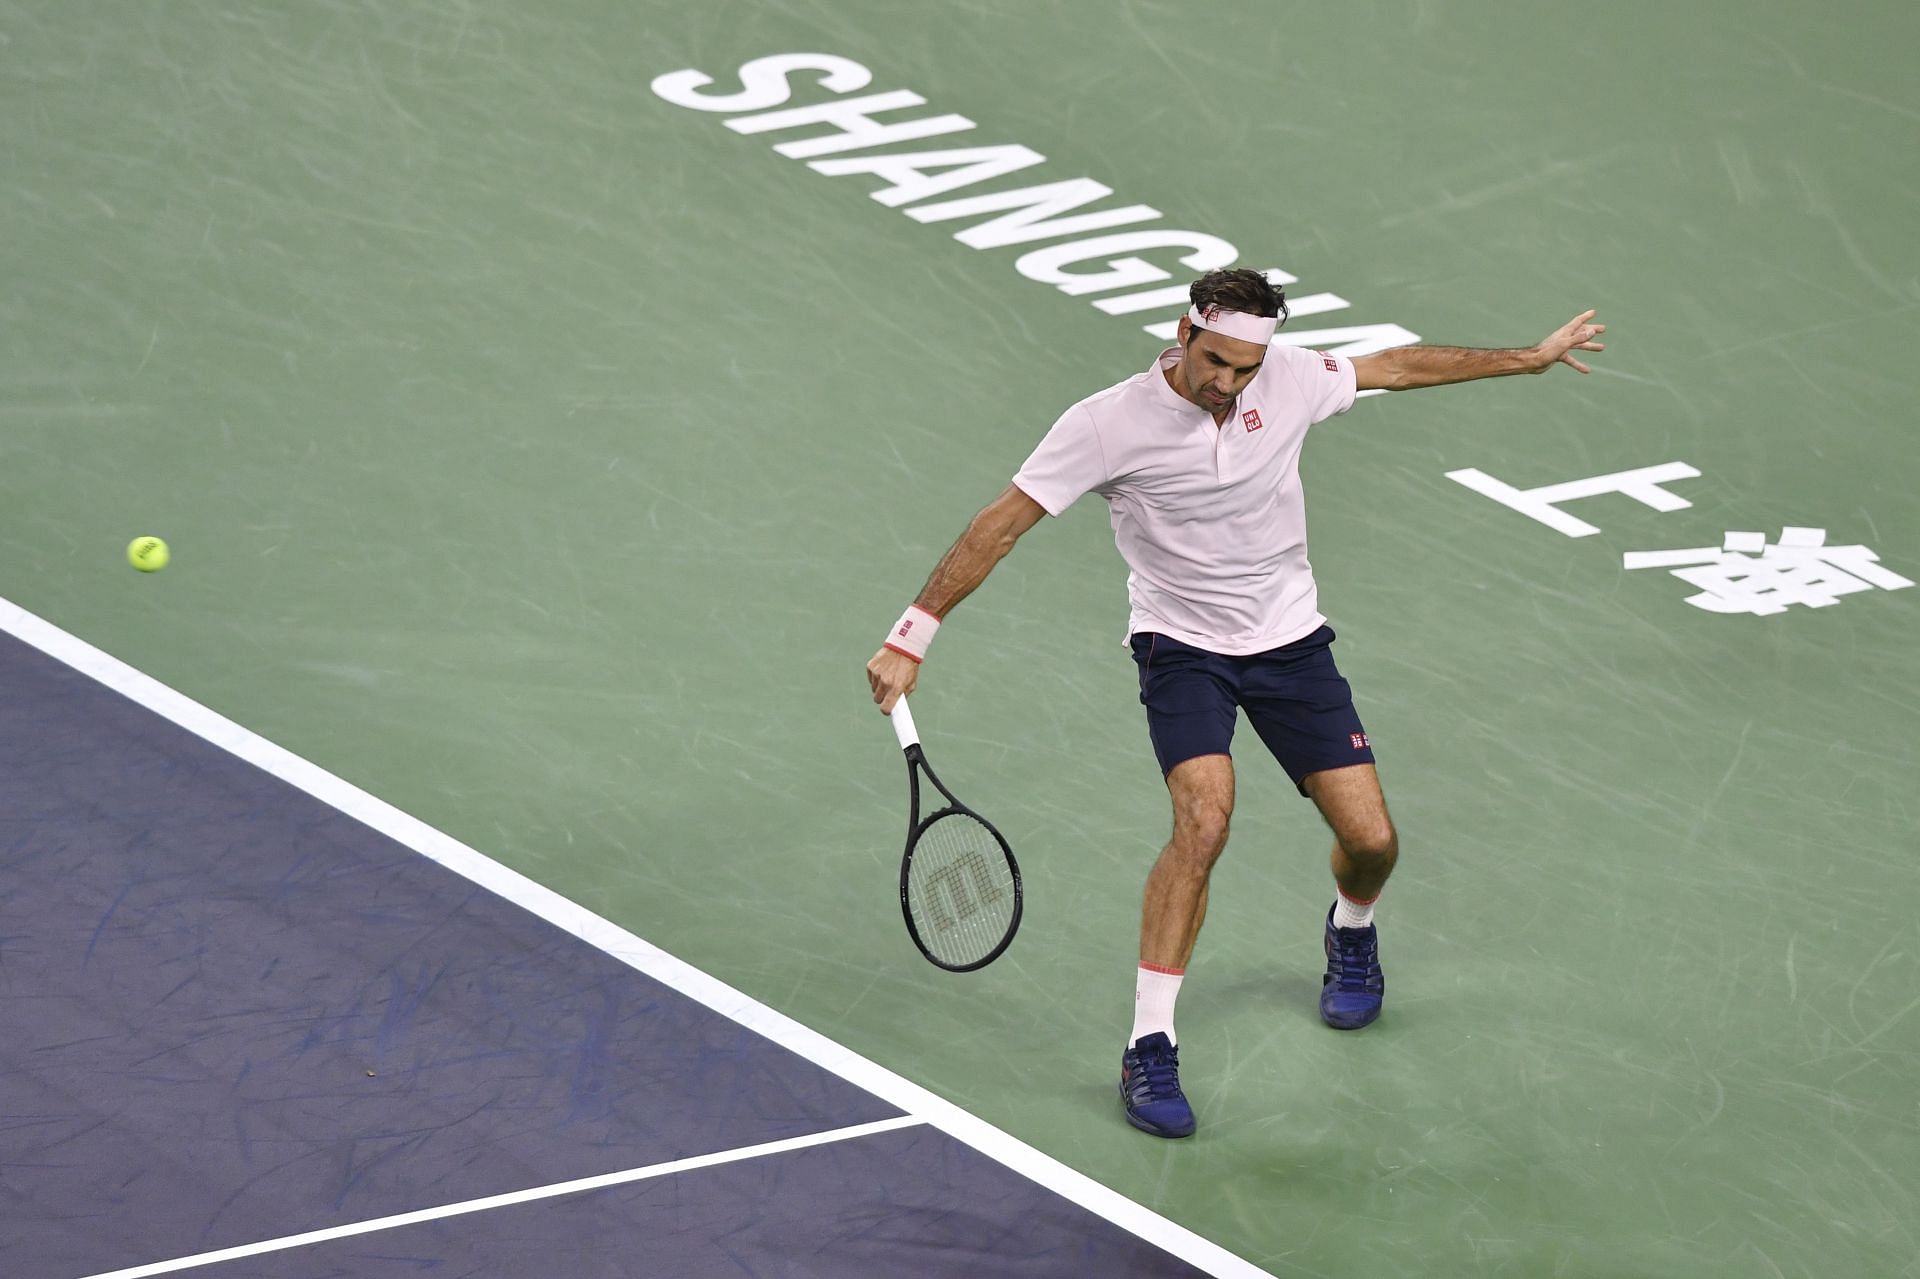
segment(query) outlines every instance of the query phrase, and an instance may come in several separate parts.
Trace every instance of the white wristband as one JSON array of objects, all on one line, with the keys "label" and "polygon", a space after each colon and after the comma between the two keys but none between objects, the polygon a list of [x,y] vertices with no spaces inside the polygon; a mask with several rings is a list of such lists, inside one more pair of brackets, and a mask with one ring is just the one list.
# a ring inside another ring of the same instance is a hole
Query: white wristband
[{"label": "white wristband", "polygon": [[922,662],[933,639],[941,624],[939,618],[916,606],[910,605],[895,625],[885,643],[885,647],[908,657],[916,663]]}]

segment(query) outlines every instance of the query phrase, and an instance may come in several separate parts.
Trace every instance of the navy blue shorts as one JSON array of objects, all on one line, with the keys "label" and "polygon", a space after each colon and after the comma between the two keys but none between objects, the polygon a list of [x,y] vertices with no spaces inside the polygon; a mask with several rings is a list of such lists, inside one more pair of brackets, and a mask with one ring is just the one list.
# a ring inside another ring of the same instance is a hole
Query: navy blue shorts
[{"label": "navy blue shorts", "polygon": [[1375,761],[1371,745],[1354,707],[1349,684],[1335,666],[1329,647],[1336,633],[1324,625],[1310,635],[1282,647],[1246,656],[1218,655],[1151,632],[1134,633],[1130,644],[1140,672],[1141,702],[1146,707],[1150,734],[1163,774],[1188,759],[1209,754],[1229,754],[1238,708],[1243,709],[1260,738],[1304,795],[1304,779],[1314,772]]}]

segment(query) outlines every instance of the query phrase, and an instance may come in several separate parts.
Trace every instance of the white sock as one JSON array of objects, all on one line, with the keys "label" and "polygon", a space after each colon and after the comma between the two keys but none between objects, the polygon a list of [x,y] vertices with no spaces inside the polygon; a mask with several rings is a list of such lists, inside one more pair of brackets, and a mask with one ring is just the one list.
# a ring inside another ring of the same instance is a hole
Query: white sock
[{"label": "white sock", "polygon": [[1136,1044],[1141,1037],[1157,1032],[1165,1033],[1172,1044],[1177,1044],[1173,1022],[1174,1006],[1185,970],[1173,970],[1140,964],[1137,970],[1135,1019],[1128,1045]]},{"label": "white sock", "polygon": [[1378,898],[1360,902],[1349,898],[1342,892],[1337,892],[1333,915],[1333,925],[1338,928],[1365,928],[1373,923],[1373,907]]}]

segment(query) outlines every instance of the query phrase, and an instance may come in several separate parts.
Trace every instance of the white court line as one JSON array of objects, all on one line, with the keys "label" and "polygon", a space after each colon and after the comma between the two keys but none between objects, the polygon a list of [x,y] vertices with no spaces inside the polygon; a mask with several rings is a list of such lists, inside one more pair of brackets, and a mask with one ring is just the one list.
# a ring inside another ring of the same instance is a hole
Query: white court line
[{"label": "white court line", "polygon": [[1046,1155],[935,1094],[747,996],[564,897],[212,711],[1,597],[0,628],[166,719],[510,901],[701,1004],[864,1089],[1108,1221],[1219,1279],[1275,1279],[1268,1272]]},{"label": "white court line", "polygon": [[429,1221],[655,1178],[710,1166],[734,1162],[872,1135],[922,1123],[916,1116],[905,1116],[824,1132],[497,1195],[355,1223],[89,1276],[85,1279],[137,1279]]}]

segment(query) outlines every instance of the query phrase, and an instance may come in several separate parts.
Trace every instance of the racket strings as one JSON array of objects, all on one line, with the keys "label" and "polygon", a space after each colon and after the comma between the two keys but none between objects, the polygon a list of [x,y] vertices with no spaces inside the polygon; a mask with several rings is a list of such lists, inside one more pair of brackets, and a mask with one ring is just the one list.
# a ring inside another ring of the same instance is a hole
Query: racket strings
[{"label": "racket strings", "polygon": [[1017,898],[1012,871],[996,837],[983,823],[965,813],[951,813],[932,821],[916,842],[908,872],[907,899],[917,932],[928,950],[942,962],[958,965],[979,961],[1000,945],[1014,919]]}]

